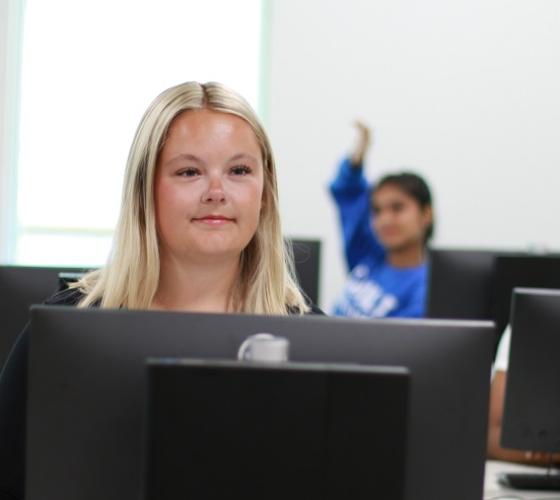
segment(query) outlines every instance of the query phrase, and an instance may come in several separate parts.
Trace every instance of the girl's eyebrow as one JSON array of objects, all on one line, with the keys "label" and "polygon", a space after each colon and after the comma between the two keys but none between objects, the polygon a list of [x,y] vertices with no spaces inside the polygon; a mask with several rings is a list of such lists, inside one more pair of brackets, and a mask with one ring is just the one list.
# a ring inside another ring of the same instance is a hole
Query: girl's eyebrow
[{"label": "girl's eyebrow", "polygon": [[[201,158],[195,155],[188,153],[181,153],[168,160],[165,164],[166,165],[176,162],[178,160],[185,160],[195,162],[199,164],[206,165],[205,161]],[[248,153],[237,153],[228,159],[227,162],[230,162],[242,160],[248,160],[253,162],[258,163],[258,159],[254,156]]]},{"label": "girl's eyebrow", "polygon": [[181,153],[165,162],[165,165],[168,165],[177,161],[178,160],[186,160],[195,162],[201,164],[205,164],[204,160],[203,160],[195,155],[187,153]]},{"label": "girl's eyebrow", "polygon": [[230,162],[245,159],[255,162],[259,162],[257,161],[259,160],[252,155],[247,153],[238,153],[230,158],[228,161]]}]

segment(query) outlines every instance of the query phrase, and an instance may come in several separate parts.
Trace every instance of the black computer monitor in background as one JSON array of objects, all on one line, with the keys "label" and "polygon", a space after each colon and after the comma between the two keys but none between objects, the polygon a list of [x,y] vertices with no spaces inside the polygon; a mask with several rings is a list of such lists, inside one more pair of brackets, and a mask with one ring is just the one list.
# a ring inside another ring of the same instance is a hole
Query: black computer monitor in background
[{"label": "black computer monitor in background", "polygon": [[[557,357],[560,352],[560,290],[545,290],[516,288],[513,295],[511,322],[512,331],[501,436],[501,446],[515,449],[554,453],[560,453],[560,364]],[[523,487],[529,489],[560,489],[560,474],[541,475],[507,474],[501,477],[501,482],[514,487]]]},{"label": "black computer monitor in background", "polygon": [[12,266],[0,266],[0,372],[15,340],[29,320],[29,307],[33,304],[41,303],[62,287],[59,276],[60,272],[75,273],[81,270],[69,268]]},{"label": "black computer monitor in background", "polygon": [[517,287],[533,288],[560,289],[560,255],[545,255],[514,254],[510,255],[500,255],[496,257],[494,279],[492,294],[493,319],[496,324],[497,334],[501,335],[509,321],[513,289]]},{"label": "black computer monitor in background", "polygon": [[149,361],[148,368],[147,437],[144,500],[208,499],[283,500],[293,498],[335,500],[350,498],[354,500],[404,500],[406,437],[408,420],[409,372],[404,368],[322,365],[307,363],[262,363],[227,361],[194,361],[165,359]]},{"label": "black computer monitor in background", "polygon": [[123,500],[139,498],[142,473],[142,446],[145,379],[145,359],[149,357],[182,357],[204,359],[236,359],[238,348],[247,337],[258,332],[268,332],[290,339],[290,360],[296,362],[309,362],[404,366],[411,371],[409,438],[407,448],[406,499],[414,500],[469,500],[482,496],[485,457],[493,323],[432,320],[366,320],[312,316],[271,317],[247,315],[193,314],[149,311],[105,310],[36,306],[32,311],[28,407],[27,464],[26,500],[90,500]]},{"label": "black computer monitor in background", "polygon": [[428,287],[426,316],[432,318],[469,319],[488,320],[493,318],[492,307],[492,286],[494,274],[494,264],[497,252],[488,250],[431,249],[429,253]]},{"label": "black computer monitor in background", "polygon": [[287,240],[291,245],[294,259],[295,271],[300,285],[302,289],[315,305],[319,305],[320,279],[320,267],[321,245],[320,240],[291,238]]},{"label": "black computer monitor in background", "polygon": [[496,324],[495,339],[496,346],[509,320],[512,290],[517,287],[560,288],[560,255],[540,255],[502,251],[433,249],[430,254],[427,307],[427,317],[465,319],[490,319]]}]

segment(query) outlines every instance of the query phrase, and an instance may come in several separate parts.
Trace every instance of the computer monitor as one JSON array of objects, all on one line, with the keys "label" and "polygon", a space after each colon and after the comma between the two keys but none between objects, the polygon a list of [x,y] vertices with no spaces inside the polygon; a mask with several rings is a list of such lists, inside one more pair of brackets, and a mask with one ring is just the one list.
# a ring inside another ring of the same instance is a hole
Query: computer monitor
[{"label": "computer monitor", "polygon": [[296,276],[302,289],[305,293],[315,305],[319,305],[320,279],[320,266],[321,244],[320,240],[291,238],[287,240],[291,245],[293,253]]},{"label": "computer monitor", "polygon": [[137,499],[140,494],[143,421],[142,416],[145,376],[144,364],[147,357],[182,357],[204,359],[236,359],[238,348],[247,337],[259,332],[268,332],[290,340],[290,359],[295,362],[308,362],[403,366],[411,370],[410,407],[410,432],[407,448],[406,499],[411,500],[446,500],[452,495],[455,500],[470,500],[482,496],[485,457],[493,323],[446,320],[375,320],[303,316],[279,317],[244,315],[196,314],[144,311],[83,309],[37,305],[32,311],[28,408],[27,460],[27,500],[55,498],[59,500]]},{"label": "computer monitor", "polygon": [[226,361],[185,361],[165,359],[148,362],[148,401],[145,500],[207,499],[284,500],[292,498],[334,500],[346,499],[361,500],[404,500],[406,437],[408,418],[409,373],[405,368],[367,367],[302,363],[261,363]]},{"label": "computer monitor", "polygon": [[545,255],[513,254],[511,255],[500,255],[496,257],[493,293],[493,319],[496,324],[496,328],[499,335],[503,332],[510,318],[510,313],[513,289],[517,287],[552,289],[560,288],[560,255]]},{"label": "computer monitor", "polygon": [[42,303],[60,288],[59,273],[64,272],[75,272],[79,270],[70,268],[12,266],[0,266],[0,372],[15,340],[29,320],[29,307],[33,304]]},{"label": "computer monitor", "polygon": [[432,249],[429,254],[427,309],[426,316],[432,318],[467,319],[489,320],[493,318],[492,309],[492,288],[496,251],[482,250]]},{"label": "computer monitor", "polygon": [[[547,290],[515,288],[513,295],[511,322],[511,339],[504,408],[502,423],[501,446],[518,450],[560,453],[560,364],[557,357],[560,352],[560,290]],[[531,489],[560,489],[560,476],[557,474],[543,475],[506,474],[499,479],[510,486],[525,487]]]}]

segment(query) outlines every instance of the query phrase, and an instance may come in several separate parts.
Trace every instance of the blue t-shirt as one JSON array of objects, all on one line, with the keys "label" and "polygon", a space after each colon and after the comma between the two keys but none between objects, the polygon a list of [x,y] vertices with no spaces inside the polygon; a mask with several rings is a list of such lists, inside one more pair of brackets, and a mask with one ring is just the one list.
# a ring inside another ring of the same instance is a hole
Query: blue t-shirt
[{"label": "blue t-shirt", "polygon": [[425,263],[415,267],[403,268],[392,266],[387,262],[385,250],[378,240],[371,226],[370,189],[364,176],[362,168],[353,168],[348,158],[341,163],[336,177],[331,184],[330,189],[338,207],[342,230],[346,260],[350,274],[347,282],[334,307],[333,314],[340,316],[369,317],[422,317],[425,313],[425,305],[427,274],[427,267]]}]

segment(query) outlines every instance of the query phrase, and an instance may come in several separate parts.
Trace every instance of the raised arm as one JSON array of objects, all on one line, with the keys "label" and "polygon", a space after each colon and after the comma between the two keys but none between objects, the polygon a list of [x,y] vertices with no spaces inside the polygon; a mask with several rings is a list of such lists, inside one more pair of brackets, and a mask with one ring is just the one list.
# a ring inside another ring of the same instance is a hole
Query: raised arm
[{"label": "raised arm", "polygon": [[372,133],[368,126],[363,121],[355,120],[354,125],[358,133],[355,146],[350,156],[352,166],[358,168],[362,168],[365,156],[372,142]]},{"label": "raised arm", "polygon": [[344,247],[348,270],[352,269],[366,257],[375,261],[381,261],[385,259],[385,251],[377,239],[371,227],[371,212],[370,189],[363,173],[363,164],[364,158],[371,144],[371,133],[368,127],[361,122],[355,122],[358,133],[357,141],[349,157],[344,159],[340,165],[336,176],[330,185],[330,190],[337,205],[344,242]]}]

